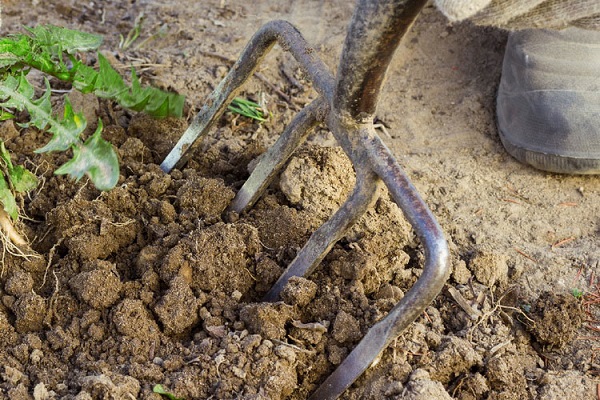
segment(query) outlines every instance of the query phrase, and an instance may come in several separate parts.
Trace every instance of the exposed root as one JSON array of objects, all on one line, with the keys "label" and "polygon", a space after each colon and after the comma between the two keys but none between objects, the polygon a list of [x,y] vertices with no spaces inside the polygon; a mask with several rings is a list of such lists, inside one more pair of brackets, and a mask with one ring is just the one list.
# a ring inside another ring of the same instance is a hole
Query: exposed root
[{"label": "exposed root", "polygon": [[3,266],[0,272],[0,276],[3,276],[5,271],[5,257],[7,253],[13,256],[20,257],[27,259],[34,257],[39,257],[39,255],[31,251],[25,252],[24,250],[29,248],[29,243],[16,229],[10,217],[1,206],[0,209],[0,245],[2,246],[2,250],[0,258],[0,264]]},{"label": "exposed root", "polygon": [[24,246],[28,245],[27,239],[25,239],[18,233],[13,224],[10,217],[3,208],[0,207],[0,228],[3,232],[6,237],[16,246]]}]

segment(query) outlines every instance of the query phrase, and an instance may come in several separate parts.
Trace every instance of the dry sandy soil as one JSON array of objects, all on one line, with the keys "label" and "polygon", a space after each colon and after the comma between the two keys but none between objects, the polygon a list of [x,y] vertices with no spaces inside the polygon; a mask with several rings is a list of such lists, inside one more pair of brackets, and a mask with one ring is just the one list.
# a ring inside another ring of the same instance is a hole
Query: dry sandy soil
[{"label": "dry sandy soil", "polygon": [[[271,144],[300,107],[317,96],[290,56],[277,47],[259,69],[269,82],[292,99],[292,105],[255,77],[244,87],[244,96],[263,102],[273,116],[262,125],[227,113],[185,170],[165,174],[157,167],[205,98],[217,84],[252,34],[268,20],[285,19],[296,25],[334,72],[353,5],[345,1],[277,1],[235,2],[224,0],[134,1],[3,1],[1,34],[18,31],[22,25],[51,23],[105,35],[102,50],[116,66],[135,65],[145,82],[186,95],[188,119],[158,121],[123,110],[109,102],[73,95],[74,103],[92,118],[101,117],[106,128],[104,135],[118,150],[123,168],[117,189],[101,194],[89,184],[51,175],[54,168],[67,160],[62,154],[36,155],[31,151],[47,142],[49,136],[4,122],[0,132],[17,161],[36,168],[44,186],[23,200],[27,219],[21,225],[38,256],[26,259],[4,254],[0,278],[0,399],[160,399],[151,389],[157,383],[182,399],[304,399],[329,375],[371,326],[387,312],[415,282],[421,271],[422,249],[405,219],[385,194],[312,275],[294,282],[283,302],[268,305],[259,300],[311,234],[344,199],[351,187],[352,166],[324,128],[318,130],[288,164],[284,173],[249,213],[230,223],[221,214],[248,175],[248,166]],[[346,399],[597,399],[599,365],[595,358],[600,348],[598,294],[600,179],[547,174],[519,164],[504,152],[497,136],[494,119],[495,91],[499,80],[506,33],[465,24],[451,25],[430,5],[423,12],[394,59],[377,115],[391,135],[383,137],[438,219],[450,243],[453,271],[445,288],[426,311],[342,397]],[[145,18],[140,38],[128,49],[119,48],[119,35],[126,35],[142,12]],[[575,298],[573,289],[582,290],[583,298]]]}]

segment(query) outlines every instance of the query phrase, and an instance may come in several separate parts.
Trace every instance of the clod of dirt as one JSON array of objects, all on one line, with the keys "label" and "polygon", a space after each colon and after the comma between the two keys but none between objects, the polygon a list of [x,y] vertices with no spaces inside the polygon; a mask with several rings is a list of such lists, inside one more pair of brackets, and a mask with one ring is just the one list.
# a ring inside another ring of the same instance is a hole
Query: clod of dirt
[{"label": "clod of dirt", "polygon": [[486,393],[488,393],[490,389],[487,381],[485,377],[479,373],[475,373],[466,377],[461,383],[463,389],[461,395],[460,400],[475,400],[485,398]]},{"label": "clod of dirt", "polygon": [[255,303],[249,304],[242,308],[240,312],[240,318],[245,324],[248,330],[253,333],[258,334],[267,339],[276,339],[281,340],[286,336],[285,324],[291,320],[293,316],[293,311],[292,307],[281,302],[278,303]]},{"label": "clod of dirt", "polygon": [[255,257],[261,248],[256,228],[246,224],[231,224],[219,223],[204,229],[196,230],[169,251],[162,264],[159,273],[164,282],[170,282],[175,276],[180,275],[189,278],[191,288],[210,292],[215,291],[230,294],[237,290],[244,295],[252,287],[255,262]]},{"label": "clod of dirt", "polygon": [[121,220],[102,202],[74,199],[53,209],[48,215],[48,221],[56,230],[56,236],[64,240],[65,244],[73,255],[85,261],[100,259],[104,259],[115,252],[132,243],[136,238],[139,228],[138,223],[131,219]]},{"label": "clod of dirt", "polygon": [[316,294],[318,287],[316,283],[303,277],[292,277],[285,286],[280,295],[282,300],[288,304],[293,305],[297,305],[301,307],[305,306],[313,300]]},{"label": "clod of dirt", "polygon": [[480,251],[472,258],[469,264],[469,268],[473,273],[478,281],[487,286],[492,288],[495,284],[504,285],[508,280],[508,259],[506,255],[495,252]]},{"label": "clod of dirt", "polygon": [[0,335],[0,346],[6,347],[12,344],[17,340],[18,336],[16,333],[14,327],[10,323],[6,314],[0,309],[0,332],[2,332],[2,335]]},{"label": "clod of dirt", "polygon": [[463,285],[468,283],[472,276],[471,271],[467,267],[465,260],[459,260],[453,265],[452,276],[455,282]]},{"label": "clod of dirt", "polygon": [[209,223],[215,223],[221,219],[221,215],[234,197],[235,193],[225,185],[223,181],[219,179],[212,179],[204,178],[190,173],[185,178],[184,183],[177,192],[177,201],[176,205],[180,208],[181,212],[186,213],[186,217],[190,219],[195,219],[199,218]]},{"label": "clod of dirt", "polygon": [[430,400],[434,399],[439,400],[451,400],[452,398],[444,389],[443,385],[439,382],[431,378],[428,372],[422,369],[417,369],[411,374],[408,382],[406,385],[406,391],[402,398],[414,400]]},{"label": "clod of dirt", "polygon": [[177,276],[170,283],[170,287],[155,305],[154,310],[163,326],[165,334],[170,335],[175,335],[180,334],[195,325],[198,321],[198,302],[191,289],[185,279],[185,278]]},{"label": "clod of dirt", "polygon": [[137,398],[141,389],[140,383],[134,378],[130,376],[121,375],[116,373],[109,373],[95,376],[89,376],[81,378],[81,384],[82,390],[77,396],[78,400],[80,398],[84,399],[88,398],[93,399],[124,399]]},{"label": "clod of dirt", "polygon": [[107,262],[101,262],[97,264],[105,267],[82,272],[71,279],[69,283],[71,288],[78,298],[86,303],[95,309],[102,310],[111,306],[119,299],[122,288],[122,282],[116,274],[115,265]]},{"label": "clod of dirt", "polygon": [[136,162],[138,164],[148,160],[152,160],[152,154],[150,150],[140,139],[133,137],[128,137],[125,141],[119,148],[119,154],[121,159],[123,163],[129,166],[136,166]]},{"label": "clod of dirt", "polygon": [[21,271],[16,271],[6,282],[4,288],[6,292],[10,295],[18,296],[27,294],[32,292],[34,282],[32,277],[30,273],[25,272]]},{"label": "clod of dirt", "polygon": [[46,314],[47,306],[44,298],[34,293],[28,293],[19,297],[12,306],[12,310],[16,317],[15,324],[16,331],[22,333],[27,332],[40,331],[43,327],[43,321]]},{"label": "clod of dirt", "polygon": [[281,175],[279,184],[281,190],[285,195],[290,203],[297,206],[315,216],[323,222],[333,214],[346,199],[355,183],[355,176],[351,162],[340,147],[324,147],[312,146],[300,151],[294,155]]},{"label": "clod of dirt", "polygon": [[523,363],[515,356],[509,355],[505,357],[498,357],[494,358],[487,363],[485,376],[488,380],[491,389],[494,394],[494,398],[503,399],[519,399],[528,398],[527,390],[527,385],[524,372]]},{"label": "clod of dirt", "polygon": [[[147,147],[153,150],[153,162],[159,164],[173,148],[187,127],[186,119],[182,118],[169,118],[157,119],[142,113],[138,113],[131,119],[128,129],[129,134],[140,139]],[[151,160],[144,160],[147,162]]]},{"label": "clod of dirt", "polygon": [[475,351],[471,343],[463,339],[452,336],[448,336],[442,340],[439,351],[435,353],[434,357],[431,363],[427,368],[432,379],[444,383],[448,383],[452,379],[461,374],[469,371],[474,366],[483,364],[482,355]]},{"label": "clod of dirt", "polygon": [[527,324],[527,328],[541,345],[559,348],[566,344],[571,342],[575,337],[585,318],[585,315],[578,300],[570,294],[558,294],[551,292],[543,292],[532,305],[529,315],[535,323]]},{"label": "clod of dirt", "polygon": [[112,320],[117,331],[123,335],[144,340],[151,340],[156,338],[159,333],[159,329],[150,312],[141,300],[126,299],[113,308]]},{"label": "clod of dirt", "polygon": [[278,204],[276,199],[272,196],[265,196],[254,208],[251,213],[252,223],[258,228],[261,241],[266,248],[277,250],[288,248],[298,248],[302,247],[309,237],[313,230],[317,228],[320,222],[314,218],[311,214],[305,211],[300,211],[287,206]]},{"label": "clod of dirt", "polygon": [[283,268],[279,266],[276,262],[271,259],[267,257],[259,257],[258,261],[255,268],[255,277],[257,281],[255,288],[257,292],[266,293],[272,286],[275,282],[281,275],[283,271]]},{"label": "clod of dirt", "polygon": [[333,328],[332,332],[333,338],[337,341],[341,343],[349,342],[353,342],[359,340],[362,336],[358,320],[351,315],[346,312],[342,310],[339,311],[333,324]]},{"label": "clod of dirt", "polygon": [[552,400],[575,399],[582,399],[593,398],[598,384],[580,372],[575,370],[567,370],[569,371],[548,372],[542,377],[541,382],[542,386],[539,392],[538,400]]}]

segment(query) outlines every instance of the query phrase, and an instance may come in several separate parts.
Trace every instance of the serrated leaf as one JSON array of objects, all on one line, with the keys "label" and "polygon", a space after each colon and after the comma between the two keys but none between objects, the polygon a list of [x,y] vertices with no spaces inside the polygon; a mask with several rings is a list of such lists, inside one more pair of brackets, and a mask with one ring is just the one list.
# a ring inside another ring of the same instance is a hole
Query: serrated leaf
[{"label": "serrated leaf", "polygon": [[4,176],[0,172],[0,203],[2,203],[3,208],[12,219],[15,220],[18,218],[18,209],[15,198]]},{"label": "serrated leaf", "polygon": [[82,51],[88,51],[97,49],[101,45],[103,40],[102,36],[56,26],[52,25],[40,25],[33,28],[24,28],[30,33],[37,44],[41,46],[60,46],[62,51],[72,54]]},{"label": "serrated leaf", "polygon": [[98,53],[98,58],[99,70],[95,85],[94,92],[97,96],[105,98],[119,99],[122,95],[128,91],[128,88],[123,79],[118,72],[114,70],[106,58],[100,53]]},{"label": "serrated leaf", "polygon": [[22,74],[17,78],[10,76],[0,83],[0,100],[6,100],[2,103],[0,103],[0,107],[11,108],[21,111],[26,109],[30,115],[30,122],[26,125],[33,125],[39,129],[45,129],[48,124],[53,120],[51,113],[50,92],[50,86],[46,79],[46,90],[42,96],[38,99],[33,99],[34,95],[34,88],[28,81],[23,73]]},{"label": "serrated leaf", "polygon": [[4,141],[0,140],[0,157],[8,169],[10,169],[13,167],[10,155],[8,151],[5,146]]},{"label": "serrated leaf", "polygon": [[80,64],[74,74],[72,83],[75,88],[83,93],[89,93],[93,92],[96,85],[96,81],[98,77],[98,72],[92,68],[88,66]]},{"label": "serrated leaf", "polygon": [[99,119],[98,127],[93,135],[86,140],[84,144],[73,146],[73,158],[55,171],[55,174],[68,174],[77,180],[81,179],[86,174],[99,190],[111,190],[116,184],[119,177],[119,166],[117,156],[111,144],[101,138],[102,123]]},{"label": "serrated leaf", "polygon": [[14,166],[11,160],[10,154],[6,148],[4,142],[0,139],[0,158],[4,163],[5,167],[5,171],[7,174],[13,189],[18,193],[23,193],[33,189],[37,186],[37,177],[32,173],[20,165]]},{"label": "serrated leaf", "polygon": [[59,121],[51,120],[51,125],[48,131],[54,134],[49,142],[42,148],[35,150],[36,153],[41,153],[53,151],[64,151],[80,142],[80,136],[87,126],[87,122],[82,113],[74,113],[69,98],[65,96],[64,113],[63,119]]}]

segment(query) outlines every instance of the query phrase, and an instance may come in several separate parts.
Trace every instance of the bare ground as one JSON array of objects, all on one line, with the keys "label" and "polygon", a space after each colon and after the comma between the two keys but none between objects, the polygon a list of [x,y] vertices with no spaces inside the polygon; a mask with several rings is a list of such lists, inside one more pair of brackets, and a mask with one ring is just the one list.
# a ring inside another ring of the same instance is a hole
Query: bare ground
[{"label": "bare ground", "polygon": [[[245,96],[265,102],[273,117],[261,125],[228,113],[185,170],[164,174],[157,166],[187,125],[186,120],[154,120],[119,109],[113,104],[75,96],[73,101],[93,119],[99,115],[107,128],[104,135],[118,148],[123,173],[117,189],[101,194],[84,181],[77,183],[50,173],[66,159],[64,155],[32,155],[48,139],[44,134],[3,123],[0,133],[20,162],[36,167],[45,185],[23,201],[28,219],[21,226],[39,257],[23,258],[5,254],[0,279],[0,399],[159,399],[151,388],[159,383],[178,397],[188,399],[305,399],[350,351],[368,329],[392,307],[414,283],[421,272],[422,250],[410,227],[386,193],[335,248],[312,276],[290,282],[279,304],[260,303],[260,299],[310,235],[343,200],[352,186],[352,166],[325,130],[319,129],[289,163],[279,180],[248,214],[231,223],[221,215],[248,174],[248,166],[271,144],[300,107],[316,96],[293,59],[276,47],[259,72],[293,101],[289,103],[255,77],[245,87]],[[433,7],[427,7],[397,53],[377,115],[391,135],[383,136],[444,228],[451,247],[453,272],[444,290],[427,310],[342,397],[346,399],[596,399],[599,366],[595,359],[599,347],[598,294],[600,183],[596,177],[573,177],[543,173],[521,165],[505,153],[496,134],[493,110],[506,33],[465,24],[449,25]],[[249,37],[266,21],[283,18],[295,24],[334,72],[353,5],[340,1],[257,2],[250,5],[224,1],[82,1],[4,2],[2,34],[16,31],[24,24],[54,23],[105,35],[103,50],[117,66],[135,65],[145,81],[187,95],[190,117],[223,76]],[[126,36],[141,12],[145,17],[141,37],[129,49],[119,49],[119,35]],[[584,298],[575,298],[573,289],[582,290]]]}]

